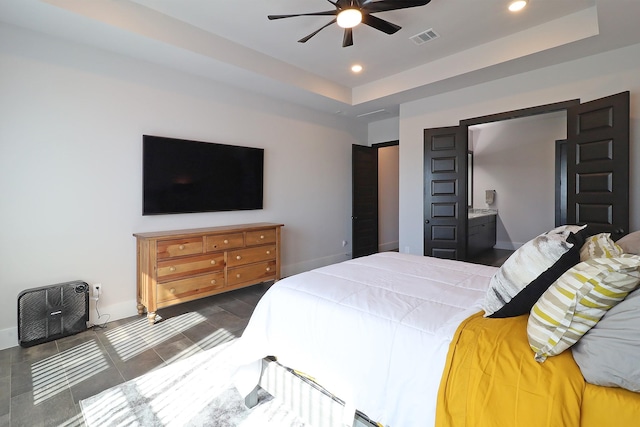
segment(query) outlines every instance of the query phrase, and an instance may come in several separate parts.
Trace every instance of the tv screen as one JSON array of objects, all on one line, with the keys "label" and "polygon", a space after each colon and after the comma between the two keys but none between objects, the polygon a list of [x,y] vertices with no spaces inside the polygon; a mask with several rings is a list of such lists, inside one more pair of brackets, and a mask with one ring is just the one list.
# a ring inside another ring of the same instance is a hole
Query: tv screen
[{"label": "tv screen", "polygon": [[263,185],[264,149],[246,147],[143,135],[143,215],[263,209]]}]

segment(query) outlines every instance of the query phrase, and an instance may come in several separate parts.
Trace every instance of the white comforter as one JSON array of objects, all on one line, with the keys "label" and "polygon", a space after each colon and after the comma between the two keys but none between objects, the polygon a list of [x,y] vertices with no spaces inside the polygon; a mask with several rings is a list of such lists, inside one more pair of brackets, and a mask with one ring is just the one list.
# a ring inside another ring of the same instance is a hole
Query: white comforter
[{"label": "white comforter", "polygon": [[258,361],[265,356],[276,356],[280,363],[310,375],[329,391],[375,420],[391,427],[434,426],[437,393],[450,341],[459,323],[472,314],[479,311],[489,282],[497,268],[455,261],[396,253],[381,253],[321,268],[284,279],[272,286],[258,304],[239,344],[242,351],[243,362],[254,362],[238,373],[236,384],[241,394],[247,394],[258,382]]}]

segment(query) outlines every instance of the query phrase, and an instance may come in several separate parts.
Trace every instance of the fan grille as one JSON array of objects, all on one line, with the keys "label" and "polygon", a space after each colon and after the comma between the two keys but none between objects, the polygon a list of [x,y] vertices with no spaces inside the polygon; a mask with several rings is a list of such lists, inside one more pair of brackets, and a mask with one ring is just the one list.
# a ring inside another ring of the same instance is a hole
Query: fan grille
[{"label": "fan grille", "polygon": [[88,318],[88,293],[89,287],[86,282],[74,281],[56,285],[26,290],[20,293],[18,297],[18,337],[20,346],[27,347],[77,333],[86,330]]}]

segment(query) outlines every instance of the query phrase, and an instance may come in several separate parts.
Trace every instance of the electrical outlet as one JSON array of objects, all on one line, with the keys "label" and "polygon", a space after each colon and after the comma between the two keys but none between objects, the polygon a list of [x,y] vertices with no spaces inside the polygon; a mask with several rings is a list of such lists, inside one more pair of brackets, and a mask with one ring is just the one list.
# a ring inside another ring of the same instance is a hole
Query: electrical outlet
[{"label": "electrical outlet", "polygon": [[99,283],[92,285],[92,297],[97,299],[98,298],[101,296],[102,292],[102,285]]}]

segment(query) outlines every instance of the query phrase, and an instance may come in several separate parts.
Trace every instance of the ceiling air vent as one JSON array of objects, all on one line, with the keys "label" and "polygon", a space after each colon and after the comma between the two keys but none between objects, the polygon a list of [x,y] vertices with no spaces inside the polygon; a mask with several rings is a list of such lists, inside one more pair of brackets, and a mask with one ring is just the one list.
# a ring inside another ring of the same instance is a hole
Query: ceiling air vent
[{"label": "ceiling air vent", "polygon": [[387,110],[383,109],[380,109],[378,110],[377,110],[360,114],[357,115],[358,118],[367,117],[367,119],[371,119],[372,116],[382,116],[391,114]]},{"label": "ceiling air vent", "polygon": [[432,28],[422,32],[411,37],[410,38],[416,45],[420,45],[426,42],[430,41],[434,39],[439,38],[439,36]]}]

